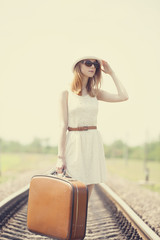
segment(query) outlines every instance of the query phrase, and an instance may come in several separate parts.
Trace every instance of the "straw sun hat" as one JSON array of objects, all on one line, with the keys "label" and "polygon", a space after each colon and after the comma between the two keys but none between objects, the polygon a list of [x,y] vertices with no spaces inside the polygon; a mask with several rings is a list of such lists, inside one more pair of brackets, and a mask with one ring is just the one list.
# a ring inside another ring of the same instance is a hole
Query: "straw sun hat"
[{"label": "straw sun hat", "polygon": [[94,56],[86,56],[81,58],[80,58],[74,61],[74,63],[72,67],[72,71],[74,71],[74,69],[77,63],[83,60],[88,59],[94,59],[98,61],[101,66],[101,59]]}]

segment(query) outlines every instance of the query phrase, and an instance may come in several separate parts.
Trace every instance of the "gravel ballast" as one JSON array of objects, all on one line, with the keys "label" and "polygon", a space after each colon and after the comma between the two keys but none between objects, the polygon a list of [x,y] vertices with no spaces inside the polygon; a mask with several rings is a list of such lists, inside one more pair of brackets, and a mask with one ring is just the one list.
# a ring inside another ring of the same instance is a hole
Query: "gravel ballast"
[{"label": "gravel ballast", "polygon": [[107,185],[111,187],[113,191],[114,191],[132,208],[143,220],[146,223],[160,236],[160,195],[158,192],[154,192],[150,190],[146,189],[142,185],[138,183],[134,183],[127,180],[114,175],[108,173]]}]

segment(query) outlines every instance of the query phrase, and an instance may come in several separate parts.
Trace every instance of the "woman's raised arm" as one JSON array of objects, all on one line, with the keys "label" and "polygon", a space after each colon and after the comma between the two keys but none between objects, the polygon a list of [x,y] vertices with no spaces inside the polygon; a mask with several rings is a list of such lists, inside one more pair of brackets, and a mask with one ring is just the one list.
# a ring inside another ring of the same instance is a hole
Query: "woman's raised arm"
[{"label": "woman's raised arm", "polygon": [[124,87],[120,81],[118,79],[114,72],[111,68],[110,66],[106,61],[102,60],[102,71],[107,74],[109,74],[112,78],[116,87],[117,91],[117,94],[113,94],[106,91],[100,89],[98,92],[97,97],[98,100],[109,102],[119,102],[128,100],[128,95]]}]

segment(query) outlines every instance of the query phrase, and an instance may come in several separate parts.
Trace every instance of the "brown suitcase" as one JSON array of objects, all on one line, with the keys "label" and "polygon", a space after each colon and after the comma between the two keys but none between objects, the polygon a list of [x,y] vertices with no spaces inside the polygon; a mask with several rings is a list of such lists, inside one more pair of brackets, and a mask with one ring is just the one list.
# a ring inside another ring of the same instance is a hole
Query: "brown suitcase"
[{"label": "brown suitcase", "polygon": [[86,227],[87,212],[88,200],[88,193],[86,185],[78,181],[71,178],[55,176],[53,175],[35,175],[31,180],[29,192],[28,206],[27,221],[27,226],[30,231],[40,234],[52,237],[58,239],[66,240],[71,239],[82,239],[85,237]]}]

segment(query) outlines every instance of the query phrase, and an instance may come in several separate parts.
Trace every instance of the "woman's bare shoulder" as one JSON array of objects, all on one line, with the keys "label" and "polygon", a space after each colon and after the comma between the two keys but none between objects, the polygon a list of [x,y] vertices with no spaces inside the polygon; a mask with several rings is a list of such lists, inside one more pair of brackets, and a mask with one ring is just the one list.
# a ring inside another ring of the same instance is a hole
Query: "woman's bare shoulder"
[{"label": "woman's bare shoulder", "polygon": [[67,89],[63,89],[63,91],[62,89],[59,95],[60,100],[65,100],[69,97],[68,96],[69,91]]},{"label": "woman's bare shoulder", "polygon": [[69,91],[67,90],[69,89],[64,89],[61,91],[61,95],[67,95]]}]

